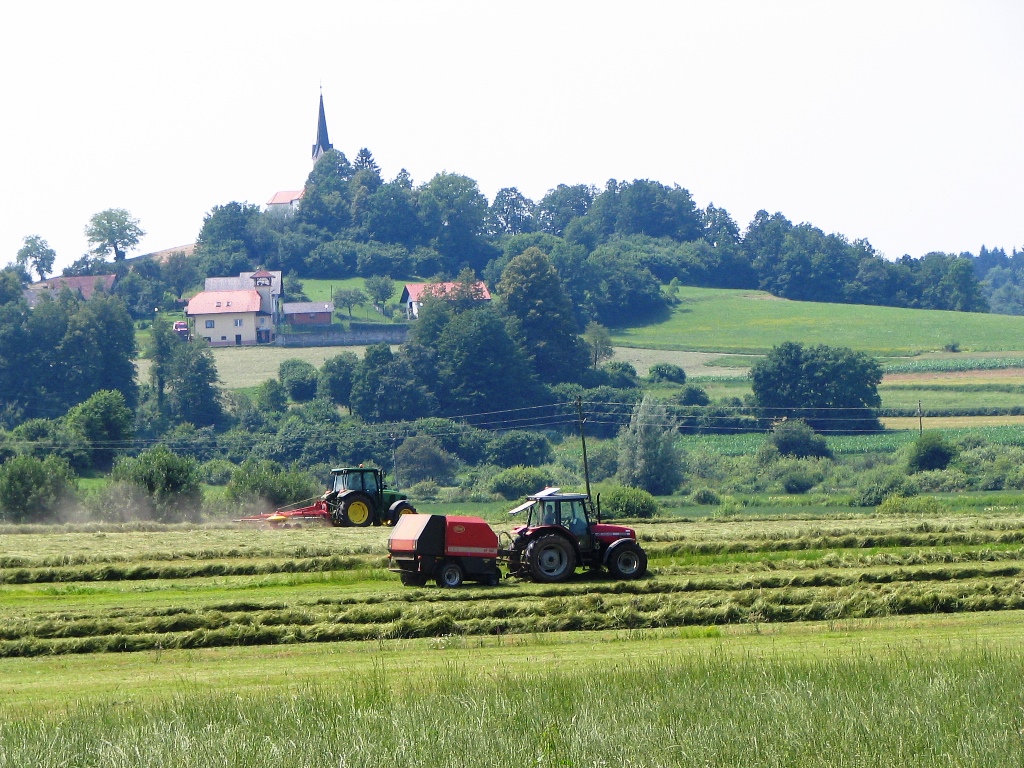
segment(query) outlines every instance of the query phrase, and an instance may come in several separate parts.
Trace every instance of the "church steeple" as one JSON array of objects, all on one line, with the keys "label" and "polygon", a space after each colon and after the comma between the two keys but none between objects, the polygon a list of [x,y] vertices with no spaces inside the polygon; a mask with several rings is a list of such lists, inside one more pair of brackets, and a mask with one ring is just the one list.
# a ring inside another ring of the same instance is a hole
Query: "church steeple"
[{"label": "church steeple", "polygon": [[320,95],[318,122],[316,142],[312,148],[312,158],[314,163],[326,152],[332,149],[333,145],[329,141],[325,115],[322,91]]}]

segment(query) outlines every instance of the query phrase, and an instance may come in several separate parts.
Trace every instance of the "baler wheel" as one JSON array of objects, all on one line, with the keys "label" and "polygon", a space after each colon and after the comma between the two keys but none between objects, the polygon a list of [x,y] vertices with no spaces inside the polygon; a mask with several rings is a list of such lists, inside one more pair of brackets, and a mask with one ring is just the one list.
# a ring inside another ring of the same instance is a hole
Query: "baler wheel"
[{"label": "baler wheel", "polygon": [[400,576],[401,583],[405,586],[418,587],[423,587],[426,583],[426,577],[419,573],[410,573],[402,572]]},{"label": "baler wheel", "polygon": [[369,497],[361,493],[356,493],[344,497],[340,504],[340,512],[345,523],[352,526],[363,527],[371,525],[374,517],[374,506]]},{"label": "baler wheel", "polygon": [[525,559],[532,577],[538,582],[549,583],[564,581],[574,572],[576,566],[575,559],[575,554],[571,545],[563,536],[553,533],[537,537],[527,547],[525,553]]},{"label": "baler wheel", "polygon": [[647,556],[641,547],[633,541],[627,541],[617,545],[611,552],[607,564],[610,575],[617,579],[634,579],[642,577],[647,572]]},{"label": "baler wheel", "polygon": [[461,567],[455,562],[449,561],[444,563],[437,573],[436,582],[439,587],[443,587],[454,588],[462,585],[464,575]]}]

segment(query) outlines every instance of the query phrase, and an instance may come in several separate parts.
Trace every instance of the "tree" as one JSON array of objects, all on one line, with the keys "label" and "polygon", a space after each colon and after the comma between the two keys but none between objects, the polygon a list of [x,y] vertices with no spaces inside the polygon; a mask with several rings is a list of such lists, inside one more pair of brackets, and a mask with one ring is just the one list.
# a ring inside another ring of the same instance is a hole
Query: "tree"
[{"label": "tree", "polygon": [[350,320],[352,317],[352,311],[355,306],[360,306],[366,303],[367,299],[367,295],[362,290],[356,289],[340,289],[334,293],[334,302],[336,306],[347,308]]},{"label": "tree", "polygon": [[922,434],[911,446],[908,458],[908,472],[913,473],[925,471],[945,469],[957,454],[956,448],[944,439],[941,433],[930,431]]},{"label": "tree", "polygon": [[521,194],[516,187],[499,189],[489,209],[489,219],[491,231],[499,235],[514,235],[532,231],[534,227],[534,212],[535,206],[533,202]]},{"label": "tree", "polygon": [[66,419],[69,425],[84,436],[90,446],[93,466],[104,470],[109,469],[116,454],[129,448],[128,442],[134,437],[134,417],[121,392],[109,390],[102,390],[94,394],[87,400],[71,409],[67,414]]},{"label": "tree", "polygon": [[515,329],[520,342],[534,357],[534,369],[541,381],[548,383],[578,380],[586,366],[587,352],[579,337],[571,303],[563,288],[557,272],[542,251],[534,247],[513,258],[508,264],[497,287],[504,311],[516,319]]},{"label": "tree", "polygon": [[31,235],[24,238],[22,248],[17,252],[16,263],[25,270],[34,270],[38,275],[40,280],[44,280],[48,274],[52,273],[56,257],[56,253],[43,238],[38,235]]},{"label": "tree", "polygon": [[477,269],[482,269],[488,259],[486,255],[488,250],[482,237],[488,210],[487,200],[473,179],[456,174],[440,173],[419,189],[418,202],[420,216],[431,245],[445,257],[449,269],[453,272],[465,264]]},{"label": "tree", "polygon": [[391,277],[386,276],[373,276],[366,278],[364,282],[366,291],[373,303],[382,308],[387,301],[395,294],[395,285]]},{"label": "tree", "polygon": [[597,368],[602,361],[609,359],[615,354],[612,346],[609,332],[604,326],[595,321],[590,321],[586,327],[583,337],[589,347],[592,367]]},{"label": "tree", "polygon": [[357,356],[350,352],[345,352],[326,360],[321,367],[319,375],[318,390],[318,396],[325,397],[336,405],[347,407],[351,414],[351,395],[355,370],[359,363]]},{"label": "tree", "polygon": [[176,349],[183,341],[179,335],[174,331],[169,320],[158,315],[152,324],[147,356],[151,362],[150,369],[150,377],[151,383],[156,393],[158,411],[163,415],[166,382]]},{"label": "tree", "polygon": [[674,441],[676,432],[675,425],[664,406],[646,396],[634,407],[629,423],[620,431],[619,438],[618,481],[625,485],[640,488],[654,495],[672,494],[683,481],[682,456]]},{"label": "tree", "polygon": [[396,451],[396,464],[403,483],[407,485],[429,479],[443,485],[447,484],[451,481],[457,466],[455,458],[444,450],[435,438],[425,435],[417,435],[405,439]]},{"label": "tree", "polygon": [[211,351],[200,338],[180,345],[175,352],[166,382],[168,404],[171,412],[177,421],[190,423],[197,427],[217,425],[223,418],[223,410],[220,393],[217,387],[218,375]]},{"label": "tree", "polygon": [[786,342],[774,348],[750,370],[753,394],[763,417],[774,420],[801,418],[816,431],[857,432],[880,430],[881,426],[873,410],[881,404],[877,389],[882,377],[881,367],[874,359],[848,348],[823,345],[805,348],[800,343]]},{"label": "tree", "polygon": [[317,392],[318,376],[317,369],[307,361],[298,358],[285,360],[280,363],[278,377],[288,392],[294,402],[305,402],[314,398]]},{"label": "tree", "polygon": [[831,458],[832,452],[823,436],[816,434],[812,428],[802,419],[787,420],[775,424],[768,437],[768,443],[776,448],[780,455],[798,458],[816,457]]},{"label": "tree", "polygon": [[125,209],[114,208],[105,210],[93,215],[85,231],[88,242],[93,246],[92,253],[97,256],[106,256],[112,253],[115,261],[124,260],[127,250],[136,247],[139,241],[146,233],[141,228],[138,221]]}]

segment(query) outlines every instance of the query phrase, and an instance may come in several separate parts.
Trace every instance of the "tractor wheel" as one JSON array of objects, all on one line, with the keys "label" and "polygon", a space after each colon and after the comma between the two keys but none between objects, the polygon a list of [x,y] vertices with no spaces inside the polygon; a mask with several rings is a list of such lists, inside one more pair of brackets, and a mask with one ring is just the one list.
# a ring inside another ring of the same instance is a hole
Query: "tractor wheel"
[{"label": "tractor wheel", "polygon": [[575,559],[575,554],[571,545],[563,536],[553,533],[538,537],[527,546],[525,553],[525,559],[531,575],[535,581],[549,583],[564,581],[574,572],[576,566]]},{"label": "tractor wheel", "polygon": [[484,582],[486,586],[495,587],[499,585],[500,581],[500,576],[498,572],[493,572],[495,573],[490,574],[485,578]]},{"label": "tractor wheel", "polygon": [[344,497],[340,504],[340,512],[345,525],[364,527],[372,524],[374,516],[374,505],[369,497],[361,493],[356,493]]},{"label": "tractor wheel", "polygon": [[419,573],[404,572],[399,575],[401,582],[404,586],[417,587],[423,587],[426,583],[426,577]]},{"label": "tractor wheel", "polygon": [[407,501],[401,500],[395,502],[390,506],[385,524],[391,526],[397,525],[399,519],[402,515],[409,514],[415,514],[417,510]]},{"label": "tractor wheel", "polygon": [[462,569],[456,562],[448,561],[442,565],[436,576],[436,582],[439,587],[444,587],[453,588],[461,586],[463,582],[463,573]]},{"label": "tractor wheel", "polygon": [[607,563],[609,572],[615,579],[634,579],[642,577],[647,571],[647,556],[641,547],[635,542],[627,541],[616,546],[611,553]]}]

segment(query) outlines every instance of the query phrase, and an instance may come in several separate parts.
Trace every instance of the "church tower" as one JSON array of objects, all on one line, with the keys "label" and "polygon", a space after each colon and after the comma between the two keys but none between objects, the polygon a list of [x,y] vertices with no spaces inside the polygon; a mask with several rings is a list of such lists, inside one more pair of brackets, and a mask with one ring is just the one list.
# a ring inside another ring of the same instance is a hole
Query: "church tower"
[{"label": "church tower", "polygon": [[333,145],[329,141],[324,108],[322,91],[320,95],[318,122],[316,142],[312,148],[312,157],[314,164],[326,152],[332,149]]}]

